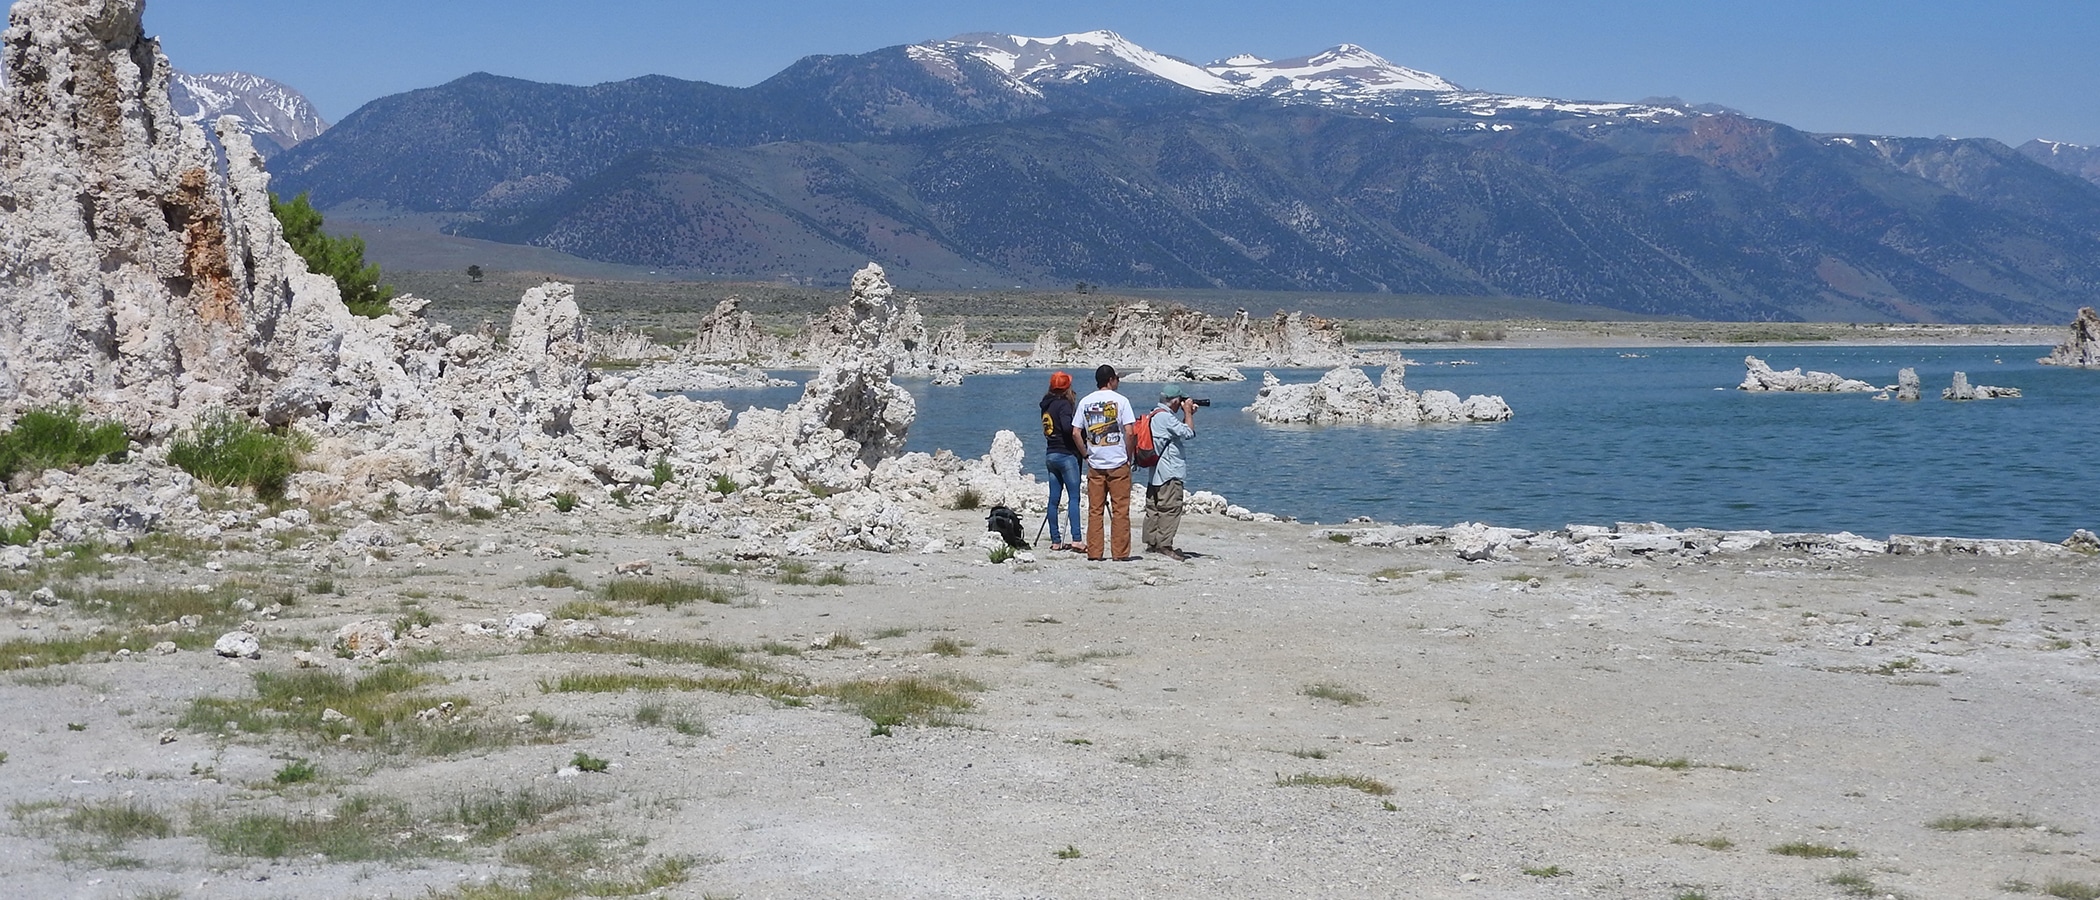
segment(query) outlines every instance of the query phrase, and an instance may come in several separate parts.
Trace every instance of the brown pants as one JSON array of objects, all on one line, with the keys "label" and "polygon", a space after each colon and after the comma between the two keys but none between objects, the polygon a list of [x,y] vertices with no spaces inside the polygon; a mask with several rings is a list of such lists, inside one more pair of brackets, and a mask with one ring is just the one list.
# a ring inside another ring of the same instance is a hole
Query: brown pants
[{"label": "brown pants", "polygon": [[1103,543],[1105,531],[1103,526],[1104,504],[1109,507],[1114,533],[1109,548],[1114,559],[1131,556],[1130,499],[1132,471],[1127,463],[1114,469],[1104,470],[1089,468],[1086,477],[1087,499],[1087,522],[1086,545],[1088,559],[1098,560],[1103,558]]},{"label": "brown pants", "polygon": [[1173,549],[1184,507],[1184,485],[1181,479],[1176,478],[1159,485],[1147,486],[1147,499],[1143,524],[1143,541],[1149,551]]}]

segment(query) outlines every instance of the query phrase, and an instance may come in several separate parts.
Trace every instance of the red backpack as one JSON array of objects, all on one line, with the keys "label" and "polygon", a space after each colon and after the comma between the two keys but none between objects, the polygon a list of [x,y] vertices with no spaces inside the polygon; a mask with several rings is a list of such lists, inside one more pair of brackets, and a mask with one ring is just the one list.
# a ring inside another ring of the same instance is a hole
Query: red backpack
[{"label": "red backpack", "polygon": [[1132,442],[1131,453],[1133,465],[1138,468],[1152,468],[1158,463],[1160,456],[1158,447],[1153,435],[1151,423],[1154,412],[1149,412],[1136,420],[1132,429]]}]

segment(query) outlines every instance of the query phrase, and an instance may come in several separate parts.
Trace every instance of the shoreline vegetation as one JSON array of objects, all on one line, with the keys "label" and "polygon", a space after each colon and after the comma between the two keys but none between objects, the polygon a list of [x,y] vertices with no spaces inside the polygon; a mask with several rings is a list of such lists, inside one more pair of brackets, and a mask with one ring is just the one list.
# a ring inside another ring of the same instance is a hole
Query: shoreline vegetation
[{"label": "shoreline vegetation", "polygon": [[[1364,352],[1430,345],[1454,348],[1644,347],[1785,344],[2054,345],[2063,339],[2064,325],[1795,322],[1718,322],[1639,317],[1619,311],[1498,298],[1436,298],[1261,292],[980,291],[897,291],[916,300],[930,323],[945,325],[961,318],[969,332],[1000,344],[1024,345],[1050,327],[1068,333],[1081,319],[1134,299],[1162,306],[1178,303],[1218,316],[1243,307],[1256,316],[1295,309],[1335,320],[1349,341]],[[520,292],[552,277],[575,285],[579,305],[597,330],[627,329],[647,334],[659,344],[674,345],[691,339],[696,323],[721,300],[736,297],[763,330],[786,337],[837,304],[843,289],[759,283],[643,281],[568,278],[524,272],[488,272],[476,283],[463,272],[388,271],[388,279],[403,291],[432,299],[424,315],[462,330],[507,321]],[[1552,307],[1554,317],[1541,316],[1539,307]]]}]

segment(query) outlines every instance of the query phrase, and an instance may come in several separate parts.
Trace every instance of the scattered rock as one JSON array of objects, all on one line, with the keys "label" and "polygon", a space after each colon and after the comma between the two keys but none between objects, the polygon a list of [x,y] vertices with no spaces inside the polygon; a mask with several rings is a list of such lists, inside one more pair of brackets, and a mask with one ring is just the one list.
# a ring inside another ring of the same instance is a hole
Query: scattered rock
[{"label": "scattered rock", "polygon": [[549,616],[536,612],[525,612],[510,615],[505,621],[502,630],[502,636],[507,639],[515,640],[533,637],[541,633],[549,622]]},{"label": "scattered rock", "polygon": [[214,644],[214,652],[221,657],[259,659],[261,655],[260,643],[256,636],[246,631],[234,631],[222,635]]},{"label": "scattered rock", "polygon": [[339,723],[351,721],[350,717],[343,713],[333,708],[325,708],[320,716],[320,721],[324,723]]},{"label": "scattered rock", "polygon": [[174,728],[165,728],[158,734],[158,743],[164,745],[176,742],[178,739],[178,734]]},{"label": "scattered rock", "polygon": [[291,655],[295,668],[325,668],[329,665],[327,659],[307,651],[296,651]]},{"label": "scattered rock", "polygon": [[173,641],[161,641],[154,644],[149,651],[157,655],[171,655],[178,652],[178,647]]},{"label": "scattered rock", "polygon": [[396,634],[390,623],[377,619],[367,619],[346,624],[337,631],[331,646],[339,654],[354,659],[386,659],[392,656],[395,648]]}]

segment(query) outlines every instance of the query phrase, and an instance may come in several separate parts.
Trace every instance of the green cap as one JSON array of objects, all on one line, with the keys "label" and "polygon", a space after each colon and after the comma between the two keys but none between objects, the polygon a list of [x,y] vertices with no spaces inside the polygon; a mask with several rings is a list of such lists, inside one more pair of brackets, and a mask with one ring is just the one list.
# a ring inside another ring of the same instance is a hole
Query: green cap
[{"label": "green cap", "polygon": [[1188,396],[1183,386],[1178,383],[1170,383],[1162,388],[1160,394],[1161,399],[1185,398]]}]

